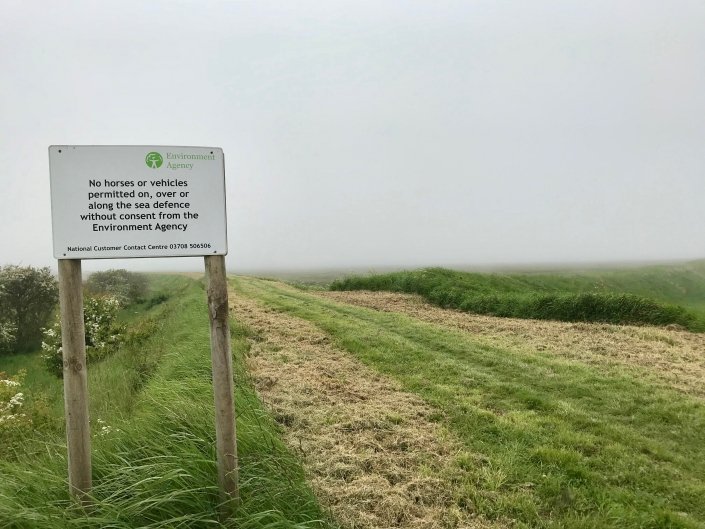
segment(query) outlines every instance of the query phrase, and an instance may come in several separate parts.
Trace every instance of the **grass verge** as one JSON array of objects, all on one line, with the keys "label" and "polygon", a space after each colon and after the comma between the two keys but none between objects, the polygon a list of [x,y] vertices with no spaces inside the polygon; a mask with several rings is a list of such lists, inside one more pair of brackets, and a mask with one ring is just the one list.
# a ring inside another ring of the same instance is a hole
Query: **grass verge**
[{"label": "grass verge", "polygon": [[238,441],[242,500],[235,519],[222,524],[218,519],[218,501],[208,317],[202,284],[183,277],[170,277],[160,281],[172,294],[168,302],[159,304],[153,318],[138,318],[131,325],[150,325],[150,336],[96,366],[90,379],[93,443],[93,506],[85,513],[70,500],[67,492],[65,443],[62,436],[40,431],[28,444],[27,452],[12,460],[0,461],[0,526],[7,529],[81,527],[120,528],[230,527],[249,528],[303,528],[328,527],[299,465],[281,443],[276,425],[265,413],[245,373],[242,359],[248,348],[248,329],[234,325],[232,344],[235,362]]}]

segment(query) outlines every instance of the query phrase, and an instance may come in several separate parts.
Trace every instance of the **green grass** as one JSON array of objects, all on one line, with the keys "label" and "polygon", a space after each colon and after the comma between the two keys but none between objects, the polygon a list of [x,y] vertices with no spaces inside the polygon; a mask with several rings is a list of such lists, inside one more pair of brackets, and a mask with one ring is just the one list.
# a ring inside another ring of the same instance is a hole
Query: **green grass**
[{"label": "green grass", "polygon": [[[297,459],[282,445],[276,425],[263,409],[245,372],[243,360],[248,351],[248,329],[233,325],[232,342],[236,375],[236,399],[241,500],[235,519],[223,525],[218,521],[218,496],[216,482],[214,415],[210,365],[209,329],[204,289],[199,282],[182,277],[173,276],[157,279],[160,291],[169,291],[170,300],[128,317],[131,330],[147,325],[150,337],[138,331],[125,349],[89,370],[93,440],[93,506],[87,513],[80,510],[68,497],[66,480],[67,464],[63,433],[49,428],[37,431],[25,442],[25,451],[13,459],[0,462],[0,528],[42,528],[85,527],[105,528],[166,527],[312,528],[330,527],[309,488]],[[103,425],[113,429],[106,436],[101,433]],[[60,381],[51,381],[60,390]]]},{"label": "green grass", "polygon": [[705,331],[705,262],[700,261],[685,265],[652,267],[607,271],[518,274],[485,274],[461,272],[438,268],[365,276],[355,276],[333,282],[329,287],[333,290],[366,290],[416,293],[438,306],[497,316],[555,320],[658,325],[677,324],[694,331]]},{"label": "green grass", "polygon": [[705,408],[703,401],[620,372],[617,368],[589,366],[543,353],[487,347],[475,341],[469,334],[443,328],[402,315],[335,303],[268,281],[241,278],[234,283],[241,294],[260,299],[269,306],[313,322],[332,337],[335,343],[377,370],[398,380],[406,390],[417,394],[438,409],[438,419],[463,442],[468,452],[458,455],[457,464],[466,471],[464,481],[456,485],[465,491],[458,505],[496,519],[509,518],[520,528],[582,529],[705,528]]},{"label": "green grass", "polygon": [[34,350],[36,351],[26,352],[0,356],[0,371],[6,372],[10,375],[14,375],[23,370],[27,371],[24,385],[33,392],[40,391],[55,385],[57,379],[45,369],[44,364],[40,356],[40,350]]}]

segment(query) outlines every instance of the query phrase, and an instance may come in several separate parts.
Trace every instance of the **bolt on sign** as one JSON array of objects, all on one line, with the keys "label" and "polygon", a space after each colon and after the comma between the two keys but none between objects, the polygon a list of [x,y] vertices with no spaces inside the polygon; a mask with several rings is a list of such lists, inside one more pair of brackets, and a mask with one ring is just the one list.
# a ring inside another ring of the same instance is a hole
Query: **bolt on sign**
[{"label": "bolt on sign", "polygon": [[233,387],[225,264],[227,243],[224,159],[222,149],[214,147],[142,146],[57,146],[49,146],[50,176],[54,257],[58,259],[62,337],[64,394],[67,440],[69,487],[71,494],[83,505],[89,504],[92,481],[81,267],[81,259],[196,256],[204,256],[210,325],[215,415],[216,448],[222,519],[231,516],[239,498]]},{"label": "bolt on sign", "polygon": [[76,146],[53,146],[49,148],[52,208],[54,257],[58,259],[76,259],[218,255],[227,255],[227,247],[224,161],[222,149],[206,147]]}]

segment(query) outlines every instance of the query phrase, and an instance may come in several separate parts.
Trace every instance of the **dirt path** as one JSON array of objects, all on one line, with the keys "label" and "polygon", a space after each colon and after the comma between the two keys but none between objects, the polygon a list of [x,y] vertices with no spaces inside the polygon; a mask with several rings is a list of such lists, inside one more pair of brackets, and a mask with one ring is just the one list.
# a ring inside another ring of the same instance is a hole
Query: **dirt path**
[{"label": "dirt path", "polygon": [[474,517],[468,498],[452,484],[461,482],[464,471],[457,462],[478,457],[464,451],[456,441],[433,420],[434,411],[417,397],[402,391],[395,382],[364,366],[348,353],[333,346],[325,334],[309,322],[269,309],[237,293],[230,293],[233,316],[255,330],[258,338],[253,340],[247,363],[259,393],[283,429],[285,441],[291,449],[300,454],[313,487],[321,503],[330,510],[336,522],[347,528],[500,528],[509,525]]},{"label": "dirt path", "polygon": [[420,320],[471,333],[487,345],[543,351],[595,365],[616,365],[635,370],[688,394],[705,398],[705,334],[655,327],[644,327],[515,319],[476,315],[454,310],[442,309],[427,303],[420,296],[382,292],[355,291],[351,292],[320,292],[316,294],[324,298],[383,311],[402,313]]}]

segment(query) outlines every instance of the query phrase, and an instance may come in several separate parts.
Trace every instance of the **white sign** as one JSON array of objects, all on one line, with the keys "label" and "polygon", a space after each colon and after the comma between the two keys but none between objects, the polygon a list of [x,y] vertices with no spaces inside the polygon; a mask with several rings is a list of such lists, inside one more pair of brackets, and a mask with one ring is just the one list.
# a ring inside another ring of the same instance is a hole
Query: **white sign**
[{"label": "white sign", "polygon": [[139,146],[50,146],[49,151],[54,257],[58,259],[74,259],[227,255],[227,241],[223,149],[210,147]]}]

